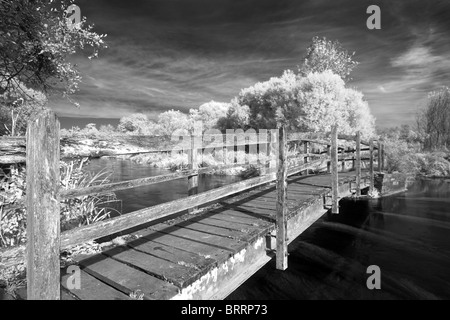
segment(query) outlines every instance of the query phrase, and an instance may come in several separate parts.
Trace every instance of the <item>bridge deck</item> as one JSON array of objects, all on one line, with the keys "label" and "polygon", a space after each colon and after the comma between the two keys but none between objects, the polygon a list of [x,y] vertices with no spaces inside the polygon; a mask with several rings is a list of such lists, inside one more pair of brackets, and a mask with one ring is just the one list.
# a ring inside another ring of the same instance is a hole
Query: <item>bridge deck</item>
[{"label": "bridge deck", "polygon": [[[222,207],[197,216],[183,216],[167,222],[156,224],[132,234],[138,238],[126,244],[106,251],[101,254],[79,261],[81,268],[81,289],[68,290],[67,285],[67,276],[62,269],[62,299],[129,299],[132,292],[143,294],[143,299],[194,299],[223,298],[271,259],[270,243],[268,234],[275,232],[275,221],[276,191],[273,184],[221,201]],[[288,203],[290,220],[288,224],[289,243],[327,211],[323,205],[323,195],[330,193],[331,175],[324,174],[305,177],[292,177],[288,179]],[[355,181],[354,172],[339,174],[340,196],[350,196],[349,181]]]}]

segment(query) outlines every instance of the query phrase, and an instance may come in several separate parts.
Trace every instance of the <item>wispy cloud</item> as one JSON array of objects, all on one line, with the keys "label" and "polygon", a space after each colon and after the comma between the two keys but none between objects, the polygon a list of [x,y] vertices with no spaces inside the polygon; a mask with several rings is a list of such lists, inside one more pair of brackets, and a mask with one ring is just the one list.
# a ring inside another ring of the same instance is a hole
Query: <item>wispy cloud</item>
[{"label": "wispy cloud", "polygon": [[99,60],[90,61],[79,55],[72,60],[78,64],[84,78],[81,90],[74,98],[82,104],[79,110],[61,100],[53,100],[53,106],[60,115],[86,117],[118,117],[135,112],[145,112],[155,117],[159,112],[174,108],[185,112],[210,100],[229,101],[243,88],[279,75],[286,69],[296,70],[313,36],[321,36],[340,41],[348,51],[355,51],[360,65],[355,71],[351,85],[363,91],[380,125],[412,121],[418,104],[429,90],[449,82],[450,51],[449,32],[450,11],[448,1],[434,0],[425,2],[417,0],[397,1],[379,0],[382,11],[382,29],[375,31],[366,29],[366,9],[373,1],[336,0],[332,2],[323,0],[247,0],[243,1],[225,0],[210,1],[206,0],[129,0],[78,0],[82,13],[95,23],[99,32],[108,34],[109,48],[102,53]]}]

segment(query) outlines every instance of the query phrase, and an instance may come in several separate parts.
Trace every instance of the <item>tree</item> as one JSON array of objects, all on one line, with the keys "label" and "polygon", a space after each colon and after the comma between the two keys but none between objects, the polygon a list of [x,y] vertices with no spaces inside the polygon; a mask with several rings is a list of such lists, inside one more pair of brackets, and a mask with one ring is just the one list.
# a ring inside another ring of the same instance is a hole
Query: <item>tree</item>
[{"label": "tree", "polygon": [[354,53],[350,54],[342,48],[342,45],[337,41],[330,41],[325,38],[314,37],[312,40],[312,44],[308,47],[306,56],[304,59],[303,63],[299,68],[299,73],[304,76],[311,72],[315,72],[320,73],[329,70],[338,75],[346,82],[350,80],[350,74],[352,71],[359,63],[353,60]]},{"label": "tree", "polygon": [[241,129],[245,130],[249,128],[250,112],[250,108],[246,105],[242,106],[239,104],[237,99],[233,99],[230,107],[226,115],[218,120],[217,125],[217,129],[221,130],[222,132],[226,132],[227,129]]},{"label": "tree", "polygon": [[114,126],[110,124],[106,125],[101,125],[99,131],[101,133],[107,135],[112,135],[117,133],[117,132]]},{"label": "tree", "polygon": [[360,131],[364,137],[368,138],[376,136],[375,127],[375,119],[371,113],[369,106],[362,93],[354,89],[345,88],[344,93],[344,100],[345,102],[343,112],[344,116],[343,121],[344,123],[348,123],[348,127],[346,129],[348,134],[354,134],[355,131]]},{"label": "tree", "polygon": [[0,95],[0,135],[9,135],[13,136],[24,135],[26,131],[27,122],[31,119],[34,114],[44,109],[47,103],[47,99],[45,95],[40,92],[28,88],[21,83],[17,84],[14,83],[12,90],[9,90]]},{"label": "tree", "polygon": [[68,56],[85,47],[91,47],[93,51],[89,58],[96,57],[100,48],[106,47],[103,39],[106,35],[99,35],[92,31],[92,26],[86,25],[86,18],[72,27],[68,22],[66,10],[73,0],[63,1],[57,6],[53,0],[0,0],[0,94],[9,91],[19,89],[21,84],[47,94],[58,92],[62,89],[63,93],[67,97],[77,91],[81,78],[75,66],[67,60]]},{"label": "tree", "polygon": [[446,148],[450,147],[450,88],[446,87],[437,91],[429,93],[428,100],[426,107],[422,110],[417,117],[417,125],[419,134],[422,136],[425,143],[425,148],[429,149]]},{"label": "tree", "polygon": [[276,128],[278,124],[283,123],[289,126],[292,125],[291,119],[298,117],[301,110],[297,98],[299,91],[298,78],[291,70],[286,70],[281,77],[274,77],[265,82],[260,82],[251,87],[241,90],[236,102],[242,106],[248,106],[249,110],[249,124],[252,128],[259,129],[272,129]]},{"label": "tree", "polygon": [[337,124],[339,129],[339,133],[346,134],[354,134],[357,130],[361,131],[363,136],[368,137],[374,135],[375,120],[371,114],[367,103],[363,99],[363,95],[355,90],[346,88],[344,82],[340,76],[335,74],[328,70],[321,73],[311,73],[300,80],[300,89],[298,99],[303,114],[296,119],[298,127],[308,131],[319,132],[330,132],[332,125]]},{"label": "tree", "polygon": [[201,122],[203,127],[204,131],[217,128],[218,120],[226,116],[229,109],[230,109],[231,103],[225,103],[212,101],[204,104],[199,107],[199,109],[190,109],[190,117],[192,121],[197,122]]},{"label": "tree", "polygon": [[125,133],[136,134],[142,134],[145,129],[149,124],[149,121],[146,115],[141,113],[136,113],[138,114],[132,114],[128,116],[122,117],[119,122],[118,129],[118,131]]},{"label": "tree", "polygon": [[159,115],[157,123],[159,127],[158,134],[161,135],[171,136],[177,132],[181,134],[187,134],[191,127],[191,123],[188,116],[182,112],[173,110],[169,110]]}]

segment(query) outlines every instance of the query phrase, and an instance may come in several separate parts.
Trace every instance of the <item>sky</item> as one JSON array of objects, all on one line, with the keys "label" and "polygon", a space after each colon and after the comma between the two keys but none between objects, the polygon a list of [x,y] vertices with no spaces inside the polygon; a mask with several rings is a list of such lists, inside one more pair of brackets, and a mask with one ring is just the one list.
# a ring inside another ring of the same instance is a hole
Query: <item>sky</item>
[{"label": "sky", "polygon": [[[297,70],[313,37],[317,36],[339,41],[346,50],[356,53],[354,59],[361,64],[351,73],[353,80],[347,85],[363,92],[379,127],[388,127],[414,123],[415,113],[425,105],[428,92],[450,84],[450,0],[407,0],[385,1],[346,0],[111,0],[76,0],[82,13],[100,34],[107,34],[108,49],[102,50],[99,59],[87,60],[88,53],[78,54],[70,59],[78,65],[83,78],[80,91],[72,97],[81,105],[79,109],[63,99],[52,98],[51,106],[63,120],[63,127],[97,121],[105,124],[109,118],[114,125],[120,117],[139,112],[147,113],[150,118],[156,118],[159,113],[173,109],[186,112],[210,101],[228,102],[244,88],[282,75],[284,70]],[[365,24],[370,15],[366,12],[369,5],[378,5],[381,10],[381,30],[369,30]]]}]

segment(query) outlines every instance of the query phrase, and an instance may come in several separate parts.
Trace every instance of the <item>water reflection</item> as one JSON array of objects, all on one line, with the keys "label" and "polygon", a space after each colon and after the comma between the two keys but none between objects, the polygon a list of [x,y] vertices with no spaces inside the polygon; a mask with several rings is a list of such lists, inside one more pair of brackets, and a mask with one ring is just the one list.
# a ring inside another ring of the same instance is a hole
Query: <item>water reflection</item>
[{"label": "water reflection", "polygon": [[[450,184],[442,181],[419,181],[411,185],[408,192],[376,200],[360,201],[345,200],[341,202],[341,215],[325,215],[289,246],[289,268],[286,272],[276,271],[273,260],[227,298],[232,299],[450,299],[450,237],[449,226],[450,212],[449,208]],[[366,270],[369,265],[378,265],[381,269],[381,290],[369,290],[366,286],[367,275]]]}]

